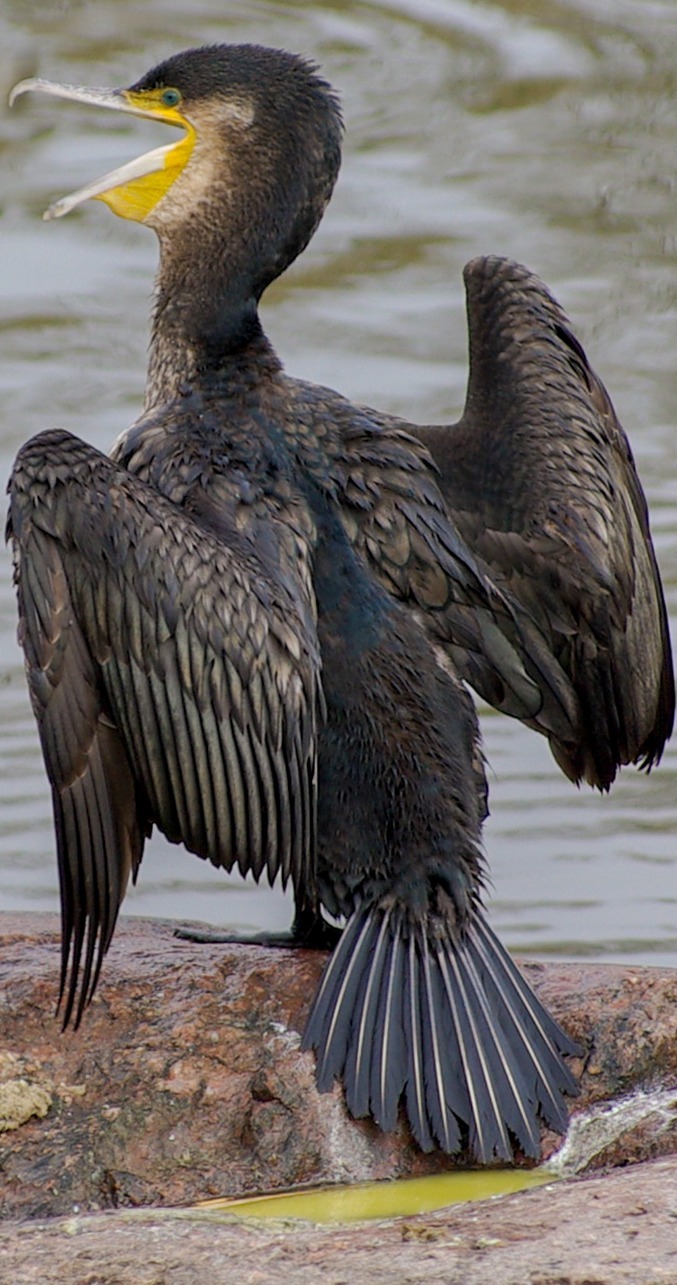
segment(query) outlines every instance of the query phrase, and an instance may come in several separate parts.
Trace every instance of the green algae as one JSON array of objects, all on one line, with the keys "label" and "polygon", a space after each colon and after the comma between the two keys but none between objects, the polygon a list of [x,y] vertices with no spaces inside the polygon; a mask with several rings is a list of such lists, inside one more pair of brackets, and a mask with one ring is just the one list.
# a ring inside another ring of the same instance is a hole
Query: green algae
[{"label": "green algae", "polygon": [[485,1199],[553,1182],[554,1175],[547,1169],[541,1167],[529,1170],[509,1169],[458,1170],[431,1176],[347,1185],[321,1186],[248,1197],[214,1199],[200,1203],[199,1208],[243,1217],[288,1219],[292,1218],[319,1223],[346,1223],[406,1216],[435,1211],[450,1205]]}]

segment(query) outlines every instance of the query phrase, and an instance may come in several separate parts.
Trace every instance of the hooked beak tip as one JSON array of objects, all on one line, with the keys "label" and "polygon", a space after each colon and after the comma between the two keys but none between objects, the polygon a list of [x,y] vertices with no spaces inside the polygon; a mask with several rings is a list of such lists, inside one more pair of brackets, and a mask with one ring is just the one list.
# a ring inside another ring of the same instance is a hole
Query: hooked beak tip
[{"label": "hooked beak tip", "polygon": [[24,81],[20,81],[11,89],[8,98],[8,104],[10,108],[12,108],[17,98],[25,92],[24,87],[28,82]]}]

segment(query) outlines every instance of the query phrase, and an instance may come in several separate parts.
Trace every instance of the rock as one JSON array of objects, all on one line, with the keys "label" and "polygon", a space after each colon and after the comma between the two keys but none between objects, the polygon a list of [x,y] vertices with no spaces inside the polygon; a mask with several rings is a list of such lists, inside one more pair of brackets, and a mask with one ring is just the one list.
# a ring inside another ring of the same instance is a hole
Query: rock
[{"label": "rock", "polygon": [[[421,1155],[404,1127],[386,1136],[369,1121],[353,1121],[345,1112],[340,1089],[320,1096],[314,1086],[314,1057],[299,1052],[300,1032],[326,957],[316,952],[237,945],[200,945],[175,939],[169,922],[121,920],[94,999],[79,1031],[62,1034],[54,1015],[59,963],[59,928],[55,916],[0,915],[0,1044],[11,1056],[0,1065],[0,1082],[22,1083],[23,1105],[0,1140],[0,1209],[5,1217],[34,1217],[139,1205],[185,1205],[204,1198],[324,1182],[353,1181],[437,1172],[454,1164],[448,1157]],[[666,969],[633,969],[604,965],[526,963],[524,970],[543,1000],[587,1051],[579,1066],[583,1089],[575,1109],[619,1097],[637,1086],[674,1085],[677,1068],[677,973]],[[636,1160],[675,1151],[675,1128],[642,1130],[634,1123],[629,1154]],[[617,1136],[603,1143],[603,1158],[620,1164],[627,1157]],[[560,1144],[553,1134],[544,1136],[544,1156]]]},{"label": "rock", "polygon": [[10,1053],[0,1051],[0,1133],[18,1128],[33,1116],[44,1117],[52,1104],[53,1099],[51,1089],[47,1084],[16,1077],[14,1073],[22,1067],[23,1061]]},{"label": "rock", "polygon": [[664,1159],[593,1177],[407,1219],[327,1228],[295,1223],[240,1222],[197,1210],[135,1210],[0,1226],[0,1280],[17,1285],[170,1285],[194,1285],[197,1280],[216,1285],[349,1285],[507,1285],[665,1285],[677,1283],[677,1161]]}]

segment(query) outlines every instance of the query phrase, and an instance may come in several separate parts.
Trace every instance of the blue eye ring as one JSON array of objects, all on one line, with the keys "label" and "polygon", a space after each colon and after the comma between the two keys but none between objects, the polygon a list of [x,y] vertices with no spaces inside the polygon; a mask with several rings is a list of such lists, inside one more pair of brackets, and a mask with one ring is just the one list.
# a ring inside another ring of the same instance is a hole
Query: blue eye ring
[{"label": "blue eye ring", "polygon": [[161,101],[164,107],[176,107],[181,101],[181,94],[179,90],[175,88],[168,88],[161,94]]}]

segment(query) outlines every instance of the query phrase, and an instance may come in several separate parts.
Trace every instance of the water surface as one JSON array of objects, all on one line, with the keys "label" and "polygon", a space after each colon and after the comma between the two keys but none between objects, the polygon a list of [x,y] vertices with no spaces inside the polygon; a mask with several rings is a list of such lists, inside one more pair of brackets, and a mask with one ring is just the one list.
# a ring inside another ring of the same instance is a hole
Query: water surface
[{"label": "water surface", "polygon": [[[343,95],[347,128],[344,168],[321,230],[300,262],[266,297],[263,319],[290,372],[332,385],[358,400],[425,422],[456,417],[463,402],[466,364],[461,268],[475,253],[501,253],[525,262],[545,279],[569,313],[629,432],[651,508],[653,529],[674,623],[677,612],[677,253],[675,171],[677,152],[677,5],[650,0],[402,0],[319,3],[123,0],[48,5],[6,0],[0,20],[0,88],[30,73],[75,83],[126,84],[163,56],[189,45],[221,40],[255,40],[313,54]],[[0,276],[0,473],[3,483],[21,441],[44,427],[65,426],[105,450],[139,410],[144,377],[147,314],[155,261],[154,236],[93,203],[57,224],[41,224],[40,213],[55,198],[167,137],[159,127],[33,96],[0,113],[2,272]],[[482,709],[493,808],[485,839],[493,877],[492,919],[508,946],[535,954],[677,963],[677,751],[673,744],[650,778],[627,770],[608,798],[573,789],[556,770],[544,741],[512,721]],[[7,909],[54,909],[58,903],[50,801],[15,637],[15,607],[8,559],[3,551],[0,584],[0,905]],[[154,837],[124,911],[276,928],[289,922],[290,906],[280,895],[228,877]]]}]

